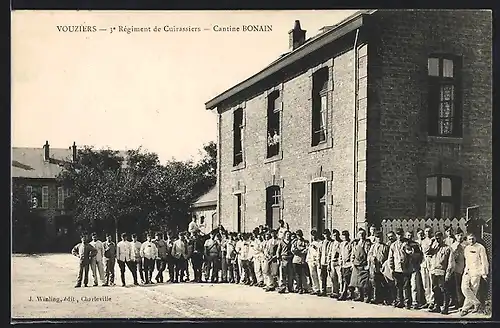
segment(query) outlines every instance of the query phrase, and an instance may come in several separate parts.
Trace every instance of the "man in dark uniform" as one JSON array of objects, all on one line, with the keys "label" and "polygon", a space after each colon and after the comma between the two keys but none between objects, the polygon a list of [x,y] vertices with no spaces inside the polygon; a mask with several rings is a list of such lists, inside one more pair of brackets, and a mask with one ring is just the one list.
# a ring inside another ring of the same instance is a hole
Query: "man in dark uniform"
[{"label": "man in dark uniform", "polygon": [[83,233],[81,236],[81,243],[75,245],[72,251],[73,255],[79,258],[79,271],[77,281],[75,288],[81,287],[82,279],[83,274],[83,281],[86,288],[88,284],[88,275],[91,259],[97,255],[97,251],[94,247],[89,244],[87,236]]}]

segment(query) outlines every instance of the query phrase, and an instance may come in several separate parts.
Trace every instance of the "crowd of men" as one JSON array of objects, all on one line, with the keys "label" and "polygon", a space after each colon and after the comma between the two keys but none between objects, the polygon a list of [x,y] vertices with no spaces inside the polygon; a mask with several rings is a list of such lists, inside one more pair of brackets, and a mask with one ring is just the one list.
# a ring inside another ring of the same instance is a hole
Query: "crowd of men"
[{"label": "crowd of men", "polygon": [[[435,234],[429,226],[418,230],[415,239],[412,232],[399,229],[384,236],[373,225],[368,230],[360,229],[353,241],[348,231],[326,230],[320,235],[315,230],[311,231],[311,239],[306,241],[301,230],[292,233],[282,220],[279,229],[273,230],[261,225],[251,233],[231,233],[220,227],[207,236],[203,235],[194,218],[186,232],[182,232],[174,239],[169,233],[165,239],[163,233],[146,234],[146,240],[141,242],[134,233],[129,241],[126,233],[121,235],[121,241],[115,244],[111,235],[107,235],[105,243],[100,241],[94,232],[89,243],[86,235],[82,235],[82,241],[73,248],[72,253],[81,259],[76,287],[87,286],[89,269],[93,272],[94,286],[98,286],[97,272],[101,278],[102,286],[115,286],[114,267],[117,260],[120,271],[122,286],[126,286],[125,275],[126,267],[131,271],[135,285],[144,284],[164,283],[164,271],[168,272],[168,282],[174,283],[185,282],[234,283],[262,287],[268,292],[311,294],[319,296],[327,296],[343,301],[349,300],[412,309],[425,309],[447,315],[452,307],[459,310],[461,315],[481,311],[479,288],[482,279],[486,280],[489,273],[489,266],[485,247],[478,242],[473,234],[465,234],[459,229],[453,232],[451,227],[446,228],[444,234],[438,230]],[[189,264],[194,274],[193,280],[189,278]]]}]

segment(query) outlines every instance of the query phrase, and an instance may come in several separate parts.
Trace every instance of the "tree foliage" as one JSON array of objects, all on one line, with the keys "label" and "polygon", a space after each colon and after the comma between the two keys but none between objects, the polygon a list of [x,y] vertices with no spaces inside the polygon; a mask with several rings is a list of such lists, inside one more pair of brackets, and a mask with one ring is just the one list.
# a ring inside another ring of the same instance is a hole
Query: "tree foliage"
[{"label": "tree foliage", "polygon": [[72,213],[78,226],[83,230],[110,231],[142,232],[149,229],[158,230],[175,230],[179,227],[184,228],[188,221],[190,206],[193,201],[215,184],[216,176],[216,156],[215,143],[210,143],[204,146],[205,156],[198,162],[173,160],[161,165],[157,155],[140,149],[131,150],[124,154],[110,150],[95,150],[89,146],[79,149],[76,163],[68,163],[57,179],[72,191],[65,204]]},{"label": "tree foliage", "polygon": [[31,214],[28,194],[26,191],[26,185],[20,182],[14,180],[12,186],[12,224],[13,252],[26,252],[30,246],[29,242],[30,238],[30,222]]}]

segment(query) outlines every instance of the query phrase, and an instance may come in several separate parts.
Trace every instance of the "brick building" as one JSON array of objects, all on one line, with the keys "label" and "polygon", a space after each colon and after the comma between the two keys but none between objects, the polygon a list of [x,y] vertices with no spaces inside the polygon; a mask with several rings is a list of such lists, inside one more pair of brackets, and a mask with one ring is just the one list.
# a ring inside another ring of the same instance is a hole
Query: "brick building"
[{"label": "brick building", "polygon": [[221,223],[229,229],[247,231],[267,222],[274,228],[279,217],[290,223],[291,228],[305,230],[331,228],[353,230],[370,222],[377,224],[384,218],[407,217],[453,217],[463,215],[467,207],[480,206],[481,216],[491,217],[492,185],[492,16],[490,11],[468,10],[370,10],[361,11],[337,24],[323,28],[319,34],[308,39],[298,20],[289,34],[290,50],[261,71],[224,92],[206,103],[206,109],[216,111],[218,118],[218,161],[217,210]]},{"label": "brick building", "polygon": [[36,232],[29,238],[35,238],[38,250],[56,250],[75,243],[73,220],[71,216],[67,215],[64,205],[65,199],[69,194],[69,190],[58,184],[56,180],[57,175],[62,171],[61,165],[66,162],[71,161],[76,157],[77,149],[75,144],[68,149],[50,148],[48,141],[42,148],[12,147],[12,182],[23,187],[27,194],[32,215],[30,219],[31,231]]}]

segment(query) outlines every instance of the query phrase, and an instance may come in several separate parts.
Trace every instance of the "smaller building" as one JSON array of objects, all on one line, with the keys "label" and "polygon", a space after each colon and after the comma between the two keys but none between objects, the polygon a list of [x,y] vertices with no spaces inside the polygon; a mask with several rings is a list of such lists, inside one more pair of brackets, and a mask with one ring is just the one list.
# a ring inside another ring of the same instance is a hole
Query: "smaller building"
[{"label": "smaller building", "polygon": [[215,186],[206,193],[200,197],[193,203],[191,207],[192,211],[192,215],[197,218],[197,222],[199,226],[201,231],[206,234],[216,228],[218,224],[217,217],[217,192]]}]

